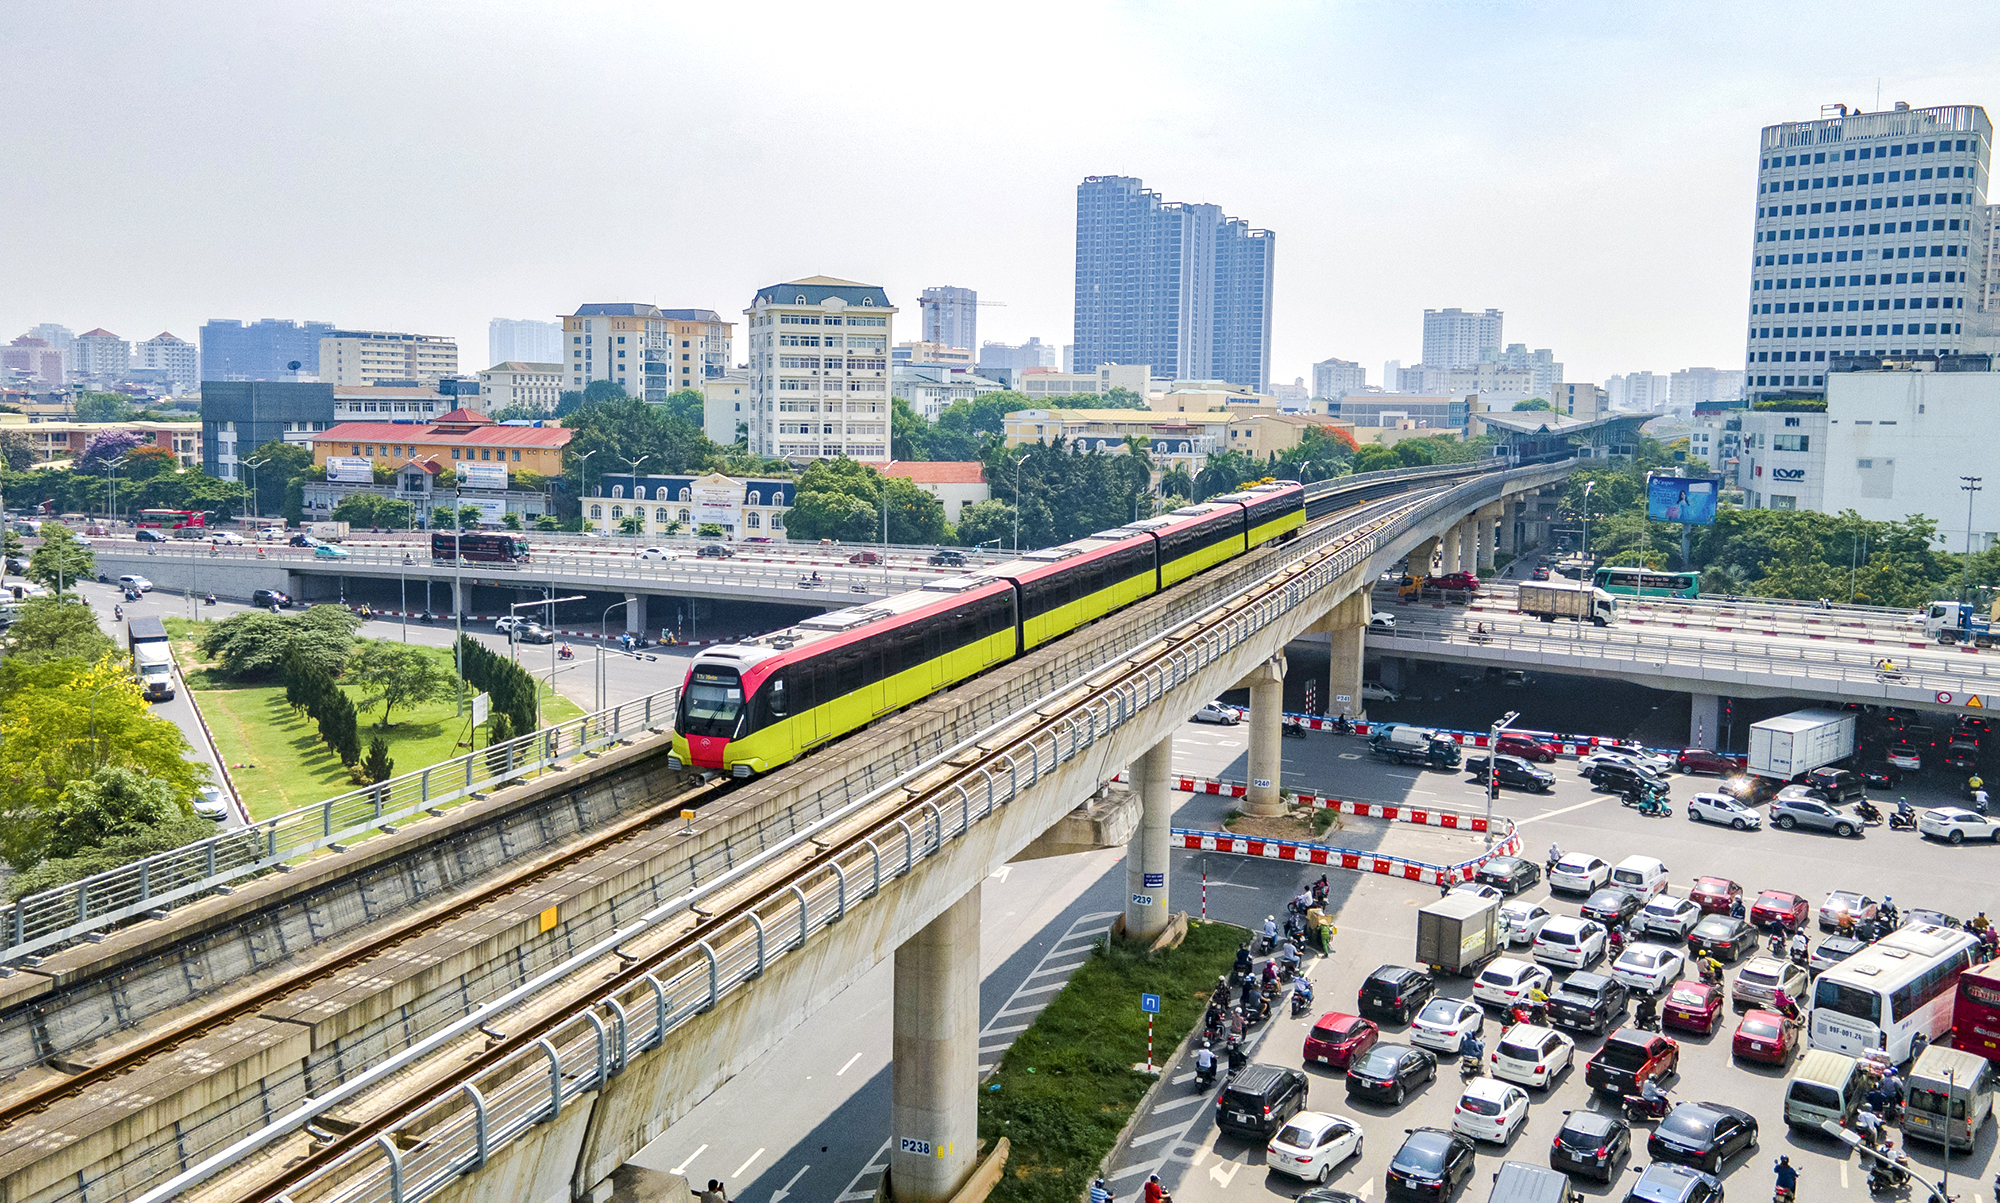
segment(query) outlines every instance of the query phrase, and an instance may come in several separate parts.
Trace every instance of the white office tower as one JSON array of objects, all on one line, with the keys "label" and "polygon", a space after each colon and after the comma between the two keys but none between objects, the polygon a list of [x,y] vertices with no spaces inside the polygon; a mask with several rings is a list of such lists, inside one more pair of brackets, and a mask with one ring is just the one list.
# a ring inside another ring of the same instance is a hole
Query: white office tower
[{"label": "white office tower", "polygon": [[1476,365],[1490,352],[1498,353],[1502,346],[1503,312],[1497,309],[1488,309],[1481,313],[1469,313],[1456,308],[1424,311],[1422,365],[1447,370]]},{"label": "white office tower", "polygon": [[745,312],[750,339],[750,400],[746,417],[750,452],[797,462],[844,455],[857,460],[885,463],[889,456],[889,356],[895,312],[882,287],[817,275],[760,289]]}]

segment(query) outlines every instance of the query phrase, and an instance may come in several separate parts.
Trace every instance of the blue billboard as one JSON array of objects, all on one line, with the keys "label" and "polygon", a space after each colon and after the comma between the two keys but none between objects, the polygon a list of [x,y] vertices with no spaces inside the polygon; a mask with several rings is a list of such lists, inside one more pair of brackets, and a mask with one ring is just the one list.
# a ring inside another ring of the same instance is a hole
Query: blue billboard
[{"label": "blue billboard", "polygon": [[1691,525],[1712,525],[1715,520],[1719,485],[1715,479],[1652,475],[1647,479],[1647,515],[1650,520],[1681,523]]}]

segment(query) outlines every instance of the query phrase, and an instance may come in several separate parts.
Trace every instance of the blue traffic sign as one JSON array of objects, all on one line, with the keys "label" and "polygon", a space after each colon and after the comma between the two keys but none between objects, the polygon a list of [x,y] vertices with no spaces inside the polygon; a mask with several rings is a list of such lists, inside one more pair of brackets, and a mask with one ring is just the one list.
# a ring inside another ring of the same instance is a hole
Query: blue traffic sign
[{"label": "blue traffic sign", "polygon": [[1142,1012],[1156,1014],[1160,1012],[1160,996],[1156,994],[1142,993],[1140,1000]]}]

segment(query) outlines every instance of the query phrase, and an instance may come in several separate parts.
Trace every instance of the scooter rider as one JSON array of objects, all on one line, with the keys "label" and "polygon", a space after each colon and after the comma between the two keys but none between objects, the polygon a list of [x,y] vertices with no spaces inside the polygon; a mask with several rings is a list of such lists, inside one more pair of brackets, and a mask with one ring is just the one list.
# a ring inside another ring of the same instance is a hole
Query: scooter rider
[{"label": "scooter rider", "polygon": [[1663,1115],[1666,1109],[1667,1094],[1660,1087],[1655,1076],[1648,1076],[1641,1085],[1640,1095],[1650,1114]]},{"label": "scooter rider", "polygon": [[1253,955],[1248,945],[1239,946],[1233,966],[1233,974],[1240,977],[1249,977],[1254,971],[1255,967]]},{"label": "scooter rider", "polygon": [[1297,974],[1301,963],[1301,955],[1296,945],[1288,941],[1281,950],[1277,958],[1283,976],[1290,977]]},{"label": "scooter rider", "polygon": [[1293,993],[1293,1009],[1296,1014],[1311,1006],[1314,1000],[1313,990],[1309,979],[1301,975],[1295,981]]},{"label": "scooter rider", "polygon": [[1546,869],[1552,871],[1555,867],[1562,860],[1563,854],[1558,844],[1552,843],[1549,849]]},{"label": "scooter rider", "polygon": [[1636,1026],[1643,1030],[1658,1031],[1659,1027],[1658,1006],[1656,1000],[1650,992],[1641,992],[1635,1007],[1634,1021]]},{"label": "scooter rider", "polygon": [[1790,942],[1790,955],[1792,960],[1802,965],[1807,962],[1810,949],[1809,940],[1802,927],[1801,930],[1794,934]]},{"label": "scooter rider", "polygon": [[1262,935],[1268,946],[1275,947],[1277,942],[1279,931],[1274,915],[1267,915],[1262,928]]},{"label": "scooter rider", "polygon": [[1209,1042],[1205,1040],[1195,1056],[1195,1061],[1198,1083],[1204,1086],[1213,1081],[1216,1067],[1216,1059]]},{"label": "scooter rider", "polygon": [[1795,1200],[1797,1196],[1798,1173],[1796,1168],[1792,1166],[1788,1155],[1781,1155],[1774,1167],[1774,1171],[1777,1188],[1785,1193],[1790,1198]]}]

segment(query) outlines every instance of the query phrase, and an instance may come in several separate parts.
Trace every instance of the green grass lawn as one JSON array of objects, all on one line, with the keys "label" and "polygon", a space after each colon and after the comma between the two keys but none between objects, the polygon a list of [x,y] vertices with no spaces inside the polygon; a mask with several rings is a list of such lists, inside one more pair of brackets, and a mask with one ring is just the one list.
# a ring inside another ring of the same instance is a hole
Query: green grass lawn
[{"label": "green grass lawn", "polygon": [[[201,708],[236,787],[254,818],[267,818],[355,788],[345,768],[321,740],[312,720],[286,705],[282,683],[242,684],[197,668],[189,624],[178,623],[171,629],[187,686]],[[360,711],[362,749],[378,734],[386,738],[397,775],[423,768],[468,751],[459,742],[470,739],[466,719],[456,714],[456,701],[449,699],[396,710],[387,729],[378,728],[383,708],[378,704]],[[580,716],[584,712],[543,685],[542,721],[557,722]],[[341,686],[359,707],[366,699],[366,691],[350,686]],[[424,649],[449,664],[452,654],[448,648]]]},{"label": "green grass lawn", "polygon": [[1004,1135],[1012,1145],[1005,1171],[991,1198],[996,1203],[1077,1203],[1153,1079],[1130,1068],[1146,1059],[1146,1022],[1139,1008],[1140,993],[1156,993],[1163,999],[1154,1034],[1156,1056],[1167,1059],[1182,1038],[1200,1021],[1217,977],[1227,973],[1247,931],[1230,925],[1194,921],[1184,943],[1152,959],[1125,947],[1100,948],[1012,1045],[980,1094],[980,1134],[985,1147]]}]

